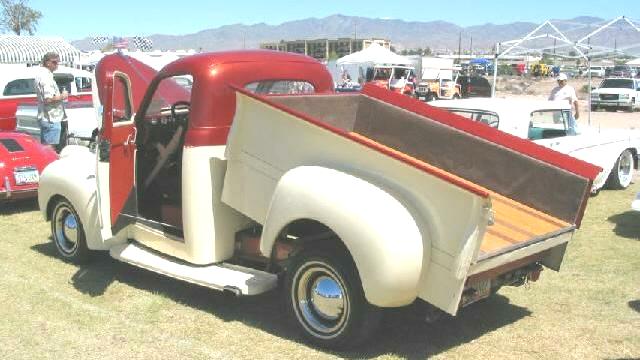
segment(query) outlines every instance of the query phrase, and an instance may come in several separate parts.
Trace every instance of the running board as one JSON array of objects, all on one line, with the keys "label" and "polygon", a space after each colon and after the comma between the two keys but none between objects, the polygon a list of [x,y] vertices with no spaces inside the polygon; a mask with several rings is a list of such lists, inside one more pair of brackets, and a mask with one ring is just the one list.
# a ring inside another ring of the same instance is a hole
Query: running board
[{"label": "running board", "polygon": [[157,254],[133,243],[129,243],[116,246],[110,249],[110,254],[114,259],[161,274],[191,283],[221,291],[227,290],[239,295],[255,295],[263,293],[275,288],[278,282],[277,275],[241,266],[223,263],[205,266],[197,266],[175,261]]}]

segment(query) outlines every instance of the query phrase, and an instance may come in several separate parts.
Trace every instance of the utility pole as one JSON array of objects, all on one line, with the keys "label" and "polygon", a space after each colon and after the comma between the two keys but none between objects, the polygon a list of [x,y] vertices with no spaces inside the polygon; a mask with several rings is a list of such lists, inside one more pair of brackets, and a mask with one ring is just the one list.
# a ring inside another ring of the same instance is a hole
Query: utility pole
[{"label": "utility pole", "polygon": [[471,35],[470,40],[470,54],[472,58],[473,56],[473,38]]},{"label": "utility pole", "polygon": [[462,35],[461,31],[459,34],[458,51],[458,64],[460,64],[461,50],[461,33]]}]

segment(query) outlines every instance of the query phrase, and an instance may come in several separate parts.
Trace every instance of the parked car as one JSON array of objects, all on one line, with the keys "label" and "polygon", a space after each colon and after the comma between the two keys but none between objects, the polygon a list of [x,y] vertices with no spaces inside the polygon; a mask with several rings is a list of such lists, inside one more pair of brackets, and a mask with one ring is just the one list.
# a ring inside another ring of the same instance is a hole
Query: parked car
[{"label": "parked car", "polygon": [[591,110],[595,111],[600,108],[604,108],[608,111],[614,111],[621,109],[631,112],[640,108],[640,79],[626,78],[607,78],[601,82],[598,88],[591,90]]},{"label": "parked car", "polygon": [[[13,130],[16,128],[16,119],[15,115],[19,104],[37,104],[35,92],[35,77],[38,71],[48,71],[41,66],[27,67],[23,65],[9,64],[0,64],[0,89],[2,92],[0,95],[0,129]],[[92,74],[87,71],[61,66],[54,73],[54,78],[58,85],[61,91],[65,90],[69,93],[68,104],[91,101],[92,79]]]},{"label": "parked car", "polygon": [[631,183],[640,151],[640,132],[617,129],[600,129],[585,127],[579,127],[571,115],[571,107],[567,101],[549,101],[522,99],[508,99],[492,98],[490,99],[467,99],[447,102],[437,101],[431,104],[470,119],[481,122],[502,131],[534,142],[541,145],[596,165],[602,169],[593,183],[591,190],[594,194],[604,187],[615,189],[626,189]]},{"label": "parked car", "polygon": [[615,65],[612,70],[611,72],[611,76],[613,77],[617,77],[632,78],[636,76],[637,75],[635,69],[629,65]]},{"label": "parked car", "polygon": [[475,75],[469,76],[464,75],[457,78],[457,84],[460,84],[462,98],[477,97],[491,97],[492,89],[489,80],[484,77]]},{"label": "parked car", "polygon": [[585,77],[591,74],[592,77],[597,77],[604,78],[605,76],[605,67],[601,66],[591,66],[584,74]]},{"label": "parked car", "polygon": [[58,158],[56,152],[49,146],[42,145],[35,139],[29,135],[17,132],[0,130],[0,201],[28,198],[37,196],[38,187],[40,175],[47,165]]}]

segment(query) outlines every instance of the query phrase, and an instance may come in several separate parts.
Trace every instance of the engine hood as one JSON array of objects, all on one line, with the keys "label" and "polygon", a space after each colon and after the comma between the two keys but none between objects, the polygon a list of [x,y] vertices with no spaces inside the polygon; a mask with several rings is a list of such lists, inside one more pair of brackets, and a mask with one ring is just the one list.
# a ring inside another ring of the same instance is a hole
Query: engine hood
[{"label": "engine hood", "polygon": [[592,94],[630,94],[636,92],[632,89],[624,88],[600,88],[592,91]]}]

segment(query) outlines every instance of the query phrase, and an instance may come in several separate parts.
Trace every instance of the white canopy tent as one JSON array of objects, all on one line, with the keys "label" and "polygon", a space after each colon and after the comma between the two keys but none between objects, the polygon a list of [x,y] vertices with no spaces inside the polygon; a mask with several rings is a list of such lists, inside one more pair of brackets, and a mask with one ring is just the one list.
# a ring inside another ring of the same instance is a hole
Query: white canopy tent
[{"label": "white canopy tent", "polygon": [[636,58],[636,59],[628,61],[626,64],[628,65],[635,66],[640,66],[640,58]]},{"label": "white canopy tent", "polygon": [[411,64],[411,60],[404,56],[399,55],[375,43],[374,43],[363,50],[350,54],[338,59],[336,63],[338,66],[347,65],[365,64],[380,65],[407,65]]},{"label": "white canopy tent", "polygon": [[43,55],[48,52],[55,52],[59,54],[61,62],[70,65],[80,60],[80,51],[60,37],[47,37],[27,36],[5,35],[0,35],[0,63],[17,64],[35,64],[41,61]]}]

